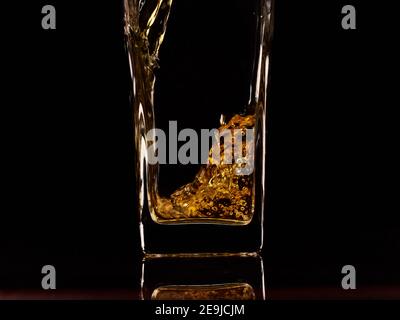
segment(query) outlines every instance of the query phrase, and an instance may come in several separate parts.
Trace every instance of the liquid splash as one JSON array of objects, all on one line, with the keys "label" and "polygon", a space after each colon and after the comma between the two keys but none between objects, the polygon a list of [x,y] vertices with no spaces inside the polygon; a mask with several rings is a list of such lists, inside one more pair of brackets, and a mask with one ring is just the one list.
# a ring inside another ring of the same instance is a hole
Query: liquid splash
[{"label": "liquid splash", "polygon": [[[193,182],[187,184],[179,188],[169,197],[157,197],[157,204],[156,209],[158,222],[163,221],[195,219],[220,219],[233,222],[240,222],[245,223],[251,220],[254,209],[253,184],[254,174],[244,175],[237,175],[238,170],[242,169],[245,163],[252,163],[254,160],[254,141],[245,139],[246,130],[254,128],[255,121],[255,117],[251,115],[244,116],[235,114],[227,124],[223,125],[218,129],[220,132],[228,129],[233,130],[240,129],[242,133],[241,139],[242,153],[245,156],[236,160],[235,163],[224,163],[224,146],[234,149],[238,144],[237,137],[232,136],[231,146],[224,144],[220,144],[220,163],[214,164],[212,148],[210,151],[207,165],[203,165],[195,177]],[[247,143],[242,143],[242,141],[247,141]]]}]

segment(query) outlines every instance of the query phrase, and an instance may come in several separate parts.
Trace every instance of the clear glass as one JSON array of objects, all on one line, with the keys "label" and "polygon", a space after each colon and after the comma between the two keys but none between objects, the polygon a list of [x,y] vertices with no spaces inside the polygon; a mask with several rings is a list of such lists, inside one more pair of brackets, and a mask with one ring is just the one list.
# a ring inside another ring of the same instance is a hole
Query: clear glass
[{"label": "clear glass", "polygon": [[[147,254],[244,254],[257,252],[262,248],[265,187],[266,117],[266,100],[270,45],[272,30],[272,0],[220,0],[211,2],[190,0],[125,0],[125,30],[132,80],[132,101],[135,133],[137,187],[137,196],[142,249]],[[188,140],[182,139],[181,135],[187,139],[196,135],[197,149],[186,148]],[[150,134],[154,129],[166,131],[165,140]],[[202,135],[204,130],[212,133],[206,138],[211,147],[204,149]],[[158,151],[153,154],[167,160],[154,163],[151,155],[152,147]],[[163,149],[158,147],[163,140],[167,146]],[[194,160],[193,154],[200,154],[199,161]]]}]

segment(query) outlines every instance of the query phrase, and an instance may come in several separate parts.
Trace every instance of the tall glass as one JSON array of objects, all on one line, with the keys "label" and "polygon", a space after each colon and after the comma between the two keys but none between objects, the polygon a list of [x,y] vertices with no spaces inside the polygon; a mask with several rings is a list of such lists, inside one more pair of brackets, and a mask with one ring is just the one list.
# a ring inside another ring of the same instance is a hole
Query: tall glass
[{"label": "tall glass", "polygon": [[272,0],[221,0],[215,1],[177,0],[125,0],[125,30],[132,80],[132,102],[135,132],[137,187],[137,197],[142,249],[147,255],[254,254],[262,248],[265,193],[266,115],[266,100],[272,21]]}]

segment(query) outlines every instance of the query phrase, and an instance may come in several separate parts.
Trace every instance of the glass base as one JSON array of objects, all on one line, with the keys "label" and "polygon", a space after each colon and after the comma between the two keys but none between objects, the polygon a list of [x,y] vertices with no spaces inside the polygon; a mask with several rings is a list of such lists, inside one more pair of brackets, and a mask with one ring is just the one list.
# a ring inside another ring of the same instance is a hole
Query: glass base
[{"label": "glass base", "polygon": [[140,224],[141,244],[143,253],[148,256],[169,256],[174,257],[197,256],[203,257],[210,256],[251,256],[256,254],[261,251],[263,244],[263,226],[262,215],[256,214],[248,225],[197,224],[165,225],[156,223],[151,219],[150,215],[144,215]]},{"label": "glass base", "polygon": [[224,252],[218,253],[171,253],[173,254],[165,253],[148,253],[144,252],[144,259],[170,258],[206,258],[233,257],[256,257],[260,255],[260,251],[256,252],[237,252],[239,253],[232,252],[222,253]]}]

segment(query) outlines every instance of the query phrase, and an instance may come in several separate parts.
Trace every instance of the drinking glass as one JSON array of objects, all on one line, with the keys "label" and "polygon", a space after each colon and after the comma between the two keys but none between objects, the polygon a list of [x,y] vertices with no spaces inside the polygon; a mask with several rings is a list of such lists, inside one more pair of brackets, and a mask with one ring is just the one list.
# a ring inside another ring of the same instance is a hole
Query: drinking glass
[{"label": "drinking glass", "polygon": [[187,0],[124,0],[126,44],[132,81],[132,104],[136,158],[137,202],[142,249],[147,256],[174,255],[180,256],[197,255],[254,255],[261,250],[263,243],[263,222],[265,201],[267,89],[273,14],[273,4],[271,0],[227,0],[209,1]]}]

